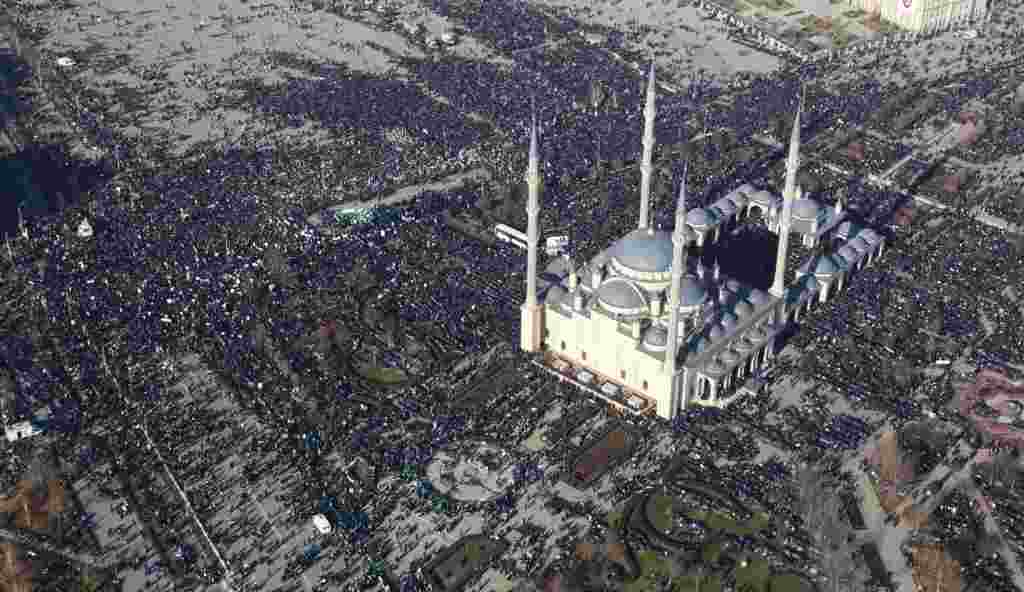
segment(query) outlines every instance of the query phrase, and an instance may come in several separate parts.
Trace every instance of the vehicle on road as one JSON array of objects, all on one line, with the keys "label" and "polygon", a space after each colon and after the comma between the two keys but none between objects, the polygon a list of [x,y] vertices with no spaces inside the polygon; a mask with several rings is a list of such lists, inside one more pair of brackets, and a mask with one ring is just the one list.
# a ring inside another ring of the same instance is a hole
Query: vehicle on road
[{"label": "vehicle on road", "polygon": [[584,370],[580,370],[575,377],[578,382],[585,384],[591,384],[594,380],[594,376],[591,372]]},{"label": "vehicle on road", "polygon": [[620,395],[622,391],[618,385],[611,383],[606,383],[600,386],[600,390],[606,395],[610,397],[616,397]]},{"label": "vehicle on road", "polygon": [[327,517],[323,514],[318,513],[314,515],[312,520],[315,527],[320,534],[330,534],[332,531],[332,526]]}]

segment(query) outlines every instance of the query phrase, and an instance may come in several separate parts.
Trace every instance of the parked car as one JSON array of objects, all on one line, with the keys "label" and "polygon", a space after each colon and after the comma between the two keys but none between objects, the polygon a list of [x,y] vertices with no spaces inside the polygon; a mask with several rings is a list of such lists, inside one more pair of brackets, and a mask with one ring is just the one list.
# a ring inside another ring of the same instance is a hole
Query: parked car
[{"label": "parked car", "polygon": [[610,397],[615,397],[621,394],[621,387],[613,383],[606,383],[601,385],[600,389],[602,392]]},{"label": "parked car", "polygon": [[591,384],[594,380],[594,375],[590,372],[585,370],[581,370],[575,375],[576,380],[584,384]]},{"label": "parked car", "polygon": [[322,534],[330,534],[332,531],[332,527],[330,522],[326,516],[319,513],[313,516],[313,523],[318,532]]}]

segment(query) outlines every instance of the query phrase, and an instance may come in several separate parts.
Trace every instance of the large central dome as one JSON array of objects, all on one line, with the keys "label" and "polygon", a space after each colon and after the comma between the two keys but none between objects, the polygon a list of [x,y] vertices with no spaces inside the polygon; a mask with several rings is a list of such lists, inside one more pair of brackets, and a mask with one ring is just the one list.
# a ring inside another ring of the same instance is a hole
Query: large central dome
[{"label": "large central dome", "polygon": [[610,252],[613,264],[621,272],[627,275],[646,274],[660,274],[671,273],[673,253],[672,233],[661,230],[638,229],[631,232],[614,244]]}]

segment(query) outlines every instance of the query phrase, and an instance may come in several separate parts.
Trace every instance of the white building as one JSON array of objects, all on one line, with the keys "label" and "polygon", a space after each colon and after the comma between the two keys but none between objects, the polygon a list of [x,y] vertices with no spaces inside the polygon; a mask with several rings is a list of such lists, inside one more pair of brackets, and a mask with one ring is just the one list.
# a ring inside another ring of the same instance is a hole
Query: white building
[{"label": "white building", "polygon": [[[870,261],[883,250],[884,238],[874,231],[858,229],[846,220],[841,203],[830,209],[804,197],[795,180],[799,162],[800,109],[796,115],[788,156],[783,199],[744,184],[707,208],[688,209],[685,173],[680,188],[674,231],[656,229],[650,225],[649,199],[654,137],[654,71],[652,65],[646,97],[639,227],[580,267],[561,257],[548,266],[545,285],[538,287],[537,261],[540,170],[536,125],[532,129],[528,172],[527,291],[521,318],[521,348],[527,352],[544,352],[548,362],[565,361],[594,373],[603,382],[619,385],[627,394],[641,397],[658,416],[669,419],[691,404],[719,406],[727,404],[749,376],[773,357],[775,340],[789,320],[794,320],[815,301],[825,302],[831,292],[842,288],[845,276]],[[754,208],[761,211],[769,229],[780,235],[773,285],[768,292],[752,288],[724,275],[716,264],[712,270],[687,256],[689,248],[717,242],[729,225],[748,216]],[[793,286],[784,286],[788,239],[795,232],[809,249],[841,238],[847,241],[839,252],[819,255],[798,269]]]},{"label": "white building", "polygon": [[868,13],[878,13],[882,19],[910,32],[921,33],[937,32],[985,19],[987,12],[987,0],[848,0],[849,4]]}]

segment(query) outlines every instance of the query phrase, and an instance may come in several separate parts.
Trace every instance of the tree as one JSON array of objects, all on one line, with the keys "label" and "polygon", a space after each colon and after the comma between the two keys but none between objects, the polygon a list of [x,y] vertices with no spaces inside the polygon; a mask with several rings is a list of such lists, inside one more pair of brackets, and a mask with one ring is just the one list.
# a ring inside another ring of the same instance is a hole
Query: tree
[{"label": "tree", "polygon": [[1021,82],[1016,88],[1014,95],[1011,109],[1013,114],[1018,117],[1024,115],[1024,82]]}]

